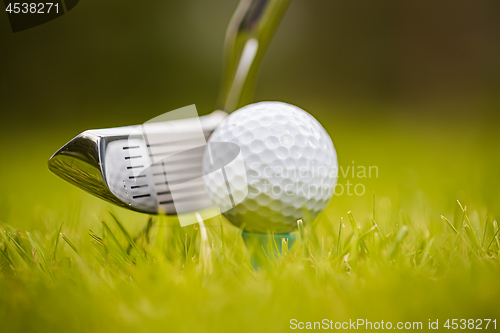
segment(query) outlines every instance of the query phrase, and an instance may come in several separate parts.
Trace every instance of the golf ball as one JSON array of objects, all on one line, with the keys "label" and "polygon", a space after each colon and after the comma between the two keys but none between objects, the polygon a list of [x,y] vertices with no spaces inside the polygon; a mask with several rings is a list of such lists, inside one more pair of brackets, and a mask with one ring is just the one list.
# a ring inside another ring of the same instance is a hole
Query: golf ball
[{"label": "golf ball", "polygon": [[[271,232],[278,233],[289,233],[297,227],[297,220],[312,221],[326,206],[332,197],[337,179],[337,156],[331,139],[319,122],[307,112],[295,106],[280,102],[261,102],[246,106],[236,111],[226,118],[210,137],[208,146],[220,148],[205,151],[203,166],[205,186],[213,203],[220,208],[226,218],[232,223],[248,232],[261,233]],[[231,195],[232,207],[228,207],[227,192]],[[236,162],[238,153],[241,158],[240,164]],[[220,168],[224,172],[213,172]]]}]

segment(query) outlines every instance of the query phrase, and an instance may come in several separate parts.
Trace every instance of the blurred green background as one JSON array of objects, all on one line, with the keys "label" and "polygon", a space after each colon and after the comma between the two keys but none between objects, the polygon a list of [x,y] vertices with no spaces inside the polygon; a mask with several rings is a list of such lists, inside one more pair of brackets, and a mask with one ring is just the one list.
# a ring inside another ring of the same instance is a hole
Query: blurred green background
[{"label": "blurred green background", "polygon": [[[133,236],[144,227],[148,216],[111,206],[49,173],[46,160],[60,147],[83,130],[141,123],[162,113],[195,103],[200,114],[207,114],[215,108],[222,69],[222,51],[226,26],[237,5],[237,0],[117,1],[82,0],[73,10],[54,21],[13,35],[6,14],[0,13],[0,232],[0,250],[7,252],[0,265],[0,331],[174,331],[284,331],[289,320],[354,319],[423,321],[456,318],[494,318],[498,313],[498,239],[493,238],[500,215],[500,155],[498,130],[500,123],[500,2],[496,0],[353,0],[294,0],[264,58],[254,101],[279,100],[298,105],[315,116],[332,136],[341,166],[378,166],[378,177],[367,179],[340,175],[339,183],[363,184],[366,192],[362,196],[336,195],[318,223],[306,227],[307,237],[270,272],[254,273],[237,230],[224,222],[226,244],[221,247],[216,227],[204,242],[192,227],[169,229],[167,241],[145,247],[149,260],[143,264],[135,255],[120,257],[98,218],[106,219],[122,245],[127,243],[106,210],[112,209]],[[372,227],[372,192],[376,194],[376,220],[381,230],[366,237],[368,254],[354,242],[346,213],[350,209],[364,232]],[[488,249],[475,251],[439,217],[444,214],[466,238],[461,225],[464,217],[455,200],[467,205],[473,235]],[[63,221],[62,233],[77,246],[79,255],[57,233]],[[347,226],[342,242],[337,236],[341,216]],[[104,238],[104,246],[89,237],[89,228]],[[44,269],[40,262],[42,251],[53,256]],[[126,260],[125,270],[115,263],[116,258]],[[22,243],[17,249],[7,235]],[[34,246],[27,237],[32,237],[43,246]],[[327,252],[343,248],[349,254]],[[203,256],[213,250],[213,261]],[[15,263],[9,268],[8,255]],[[213,274],[205,272],[213,264]]]},{"label": "blurred green background", "polygon": [[[456,199],[498,217],[500,193],[498,133],[500,102],[500,3],[495,0],[456,1],[362,1],[294,0],[265,57],[254,100],[279,100],[298,105],[313,114],[328,130],[336,146],[341,166],[378,166],[380,177],[372,179],[351,179],[351,183],[364,183],[366,191],[363,196],[337,196],[330,206],[336,217],[355,207],[360,215],[371,212],[372,191],[392,207],[414,209],[427,199],[437,211],[429,212],[429,219],[439,220],[439,214],[453,212]],[[82,205],[82,211],[93,212],[109,206],[58,179],[47,170],[46,160],[61,146],[83,130],[141,123],[164,112],[195,103],[200,114],[207,114],[215,108],[222,69],[222,50],[226,26],[237,5],[235,0],[142,1],[82,1],[74,10],[51,22],[16,34],[11,33],[6,14],[0,16],[0,106],[1,114],[0,129],[2,156],[0,182],[5,187],[0,196],[0,219],[20,228],[52,228],[57,220],[68,218],[76,205]],[[32,223],[44,213],[51,216],[54,224]],[[144,221],[144,216],[119,210],[121,214]],[[344,184],[351,177],[341,177],[339,183]]]}]

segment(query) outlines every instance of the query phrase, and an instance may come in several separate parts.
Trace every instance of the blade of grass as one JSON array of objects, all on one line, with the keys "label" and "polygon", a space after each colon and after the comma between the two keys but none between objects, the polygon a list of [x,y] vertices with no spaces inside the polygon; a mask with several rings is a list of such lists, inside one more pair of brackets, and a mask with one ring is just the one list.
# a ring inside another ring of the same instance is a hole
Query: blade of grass
[{"label": "blade of grass", "polygon": [[388,255],[389,257],[394,258],[397,249],[400,244],[402,244],[402,243],[408,234],[408,227],[405,225],[403,225],[400,229],[396,235],[395,239],[392,245],[390,251],[389,249]]},{"label": "blade of grass", "polygon": [[461,210],[462,214],[461,213],[461,218],[458,224],[459,227],[462,226],[465,220],[466,211],[466,207],[463,207],[459,200],[457,200],[457,202]]},{"label": "blade of grass", "polygon": [[205,274],[212,274],[213,270],[212,251],[208,237],[207,230],[203,220],[199,213],[194,213],[198,221],[200,229],[201,241],[200,252],[200,256],[204,265],[203,266],[203,270]]},{"label": "blade of grass", "polygon": [[341,217],[340,220],[339,229],[337,245],[337,257],[339,257],[342,250],[342,239],[343,217]]},{"label": "blade of grass", "polygon": [[188,256],[188,235],[189,234],[185,233],[184,246],[184,250],[185,260],[187,260]]},{"label": "blade of grass", "polygon": [[149,235],[154,222],[153,223],[153,218],[151,215],[148,219],[146,227],[146,231],[145,229],[144,234],[146,241],[147,245],[148,244],[150,243],[150,239]]},{"label": "blade of grass", "polygon": [[89,234],[92,239],[96,242],[100,244],[105,245],[103,239],[98,236],[90,229],[89,230]]},{"label": "blade of grass", "polygon": [[132,238],[126,229],[115,215],[111,212],[109,212],[112,217],[122,233],[131,246],[136,250],[143,260],[146,260],[146,258],[143,252],[144,251],[141,251]]},{"label": "blade of grass", "polygon": [[377,229],[376,226],[377,225],[373,226],[361,235],[359,239],[363,239],[365,237],[369,234],[376,229]]},{"label": "blade of grass", "polygon": [[451,222],[442,215],[441,214],[441,219],[447,223],[457,235],[461,235],[460,234]]},{"label": "blade of grass", "polygon": [[476,250],[481,250],[481,245],[480,247],[479,242],[474,232],[471,227],[471,224],[466,212],[467,211],[467,207],[466,206],[462,206],[462,204],[457,199],[457,201],[459,205],[462,210],[462,217],[461,222],[463,226],[463,228],[471,244],[475,246]]},{"label": "blade of grass", "polygon": [[278,257],[279,258],[281,259],[281,255],[278,247],[277,244],[275,237],[275,235],[276,234],[272,233],[268,236],[272,238],[271,239],[273,243],[274,247]]},{"label": "blade of grass", "polygon": [[56,255],[59,239],[59,237],[61,233],[62,227],[64,223],[63,221],[60,225],[58,230],[56,234],[54,247],[52,255],[52,261],[55,262],[56,260]]},{"label": "blade of grass", "polygon": [[[150,239],[149,235],[153,224],[153,216],[149,216],[145,228],[139,232],[136,236],[133,237],[134,242],[137,244],[137,243],[140,239],[143,235],[148,245],[150,243]],[[127,254],[130,254],[130,251],[134,248],[129,244],[126,250]]]},{"label": "blade of grass", "polygon": [[300,240],[301,240],[300,242],[302,246],[302,253],[305,254],[307,253],[306,235],[304,227],[304,224],[302,219],[298,219],[300,220],[297,220],[297,224],[299,232]]},{"label": "blade of grass", "polygon": [[[492,245],[496,238],[496,237],[498,234],[500,230],[500,227],[498,227],[496,232],[494,234],[491,241],[490,242],[487,248],[486,247],[486,251],[488,251]],[[496,222],[495,220],[494,222]]]},{"label": "blade of grass", "polygon": [[226,247],[224,235],[224,231],[222,217],[220,210],[219,208],[219,219],[220,225],[221,241],[222,249],[223,253],[225,253]]},{"label": "blade of grass", "polygon": [[489,218],[486,218],[486,220],[484,228],[483,236],[481,244],[481,248],[485,248],[484,247],[485,240],[487,236],[487,232],[488,228],[487,229]]},{"label": "blade of grass", "polygon": [[347,212],[348,218],[349,220],[352,228],[355,233],[359,233],[361,229],[360,225],[356,222],[351,211],[349,211]]},{"label": "blade of grass", "polygon": [[[498,237],[499,236],[495,236],[494,238],[496,241],[498,249],[500,250],[500,241]],[[497,230],[500,229],[496,220],[494,220],[493,225],[495,227],[497,227]]]},{"label": "blade of grass", "polygon": [[186,263],[190,263],[195,253],[197,240],[198,238],[199,228],[194,228],[194,232],[191,235],[189,246],[186,259]]},{"label": "blade of grass", "polygon": [[31,257],[30,257],[24,249],[9,233],[5,232],[5,233],[7,236],[12,242],[15,246],[19,253],[20,254],[30,261],[32,261]]},{"label": "blade of grass", "polygon": [[382,240],[386,240],[385,239],[377,223],[376,222],[376,199],[375,192],[373,192],[373,203],[372,220],[373,224],[376,226],[377,230],[380,235],[382,239]]},{"label": "blade of grass", "polygon": [[[354,217],[351,210],[347,214],[352,227],[355,234],[357,238],[356,240],[364,250],[368,253],[368,247],[367,247],[365,242],[364,241],[360,236],[361,232],[361,228],[360,224],[354,219]],[[354,258],[355,258],[355,253],[354,253],[350,256]]]},{"label": "blade of grass", "polygon": [[471,244],[479,251],[481,250],[481,248],[477,239],[472,229],[468,223],[466,222],[463,223],[463,228]]},{"label": "blade of grass", "polygon": [[[14,244],[9,236],[7,231],[5,229],[4,232],[0,233],[0,240],[4,240],[4,248],[5,246],[4,252],[11,262],[17,267],[21,266],[29,270],[29,266],[33,264],[31,258],[25,256]],[[19,260],[19,265],[18,263]]]},{"label": "blade of grass", "polygon": [[[444,221],[454,230],[457,235],[457,244],[458,242],[458,238],[460,238],[473,253],[477,256],[477,254],[469,243],[462,235],[447,219],[443,216],[441,216],[442,220]],[[456,245],[455,246],[456,248]]]},{"label": "blade of grass", "polygon": [[39,253],[40,260],[41,258],[40,263],[42,267],[44,272],[46,272],[50,275],[52,279],[55,279],[51,269],[50,268],[47,261],[44,253],[39,245],[32,235],[28,232],[26,232],[26,233],[31,244],[32,248],[36,249],[36,254],[38,255]]},{"label": "blade of grass", "polygon": [[129,257],[114,234],[104,220],[101,220],[101,222],[105,229],[107,233],[111,238],[117,247],[121,255],[125,258],[129,258]]},{"label": "blade of grass", "polygon": [[432,258],[432,256],[430,256],[430,250],[431,248],[434,244],[434,238],[431,238],[427,243],[420,261],[420,263],[417,269],[419,270],[429,262]]},{"label": "blade of grass", "polygon": [[8,262],[11,266],[13,268],[15,268],[15,266],[11,259],[9,257],[7,253],[1,248],[0,247],[0,252]]},{"label": "blade of grass", "polygon": [[76,254],[80,256],[80,254],[78,250],[70,240],[62,233],[60,234],[62,238],[73,250]]},{"label": "blade of grass", "polygon": [[285,256],[289,255],[288,244],[288,239],[282,238],[282,250],[283,256]]}]

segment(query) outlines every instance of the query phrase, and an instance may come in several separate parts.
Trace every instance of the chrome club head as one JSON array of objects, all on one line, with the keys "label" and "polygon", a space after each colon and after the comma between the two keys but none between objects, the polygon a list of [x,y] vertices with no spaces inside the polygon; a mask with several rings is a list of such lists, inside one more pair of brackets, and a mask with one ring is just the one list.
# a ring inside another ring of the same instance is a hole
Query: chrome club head
[{"label": "chrome club head", "polygon": [[[157,137],[164,141],[151,143],[142,132],[144,125],[94,130],[87,130],[73,139],[57,151],[49,160],[48,165],[50,170],[65,180],[98,197],[128,209],[151,214],[165,213],[170,215],[178,213],[173,202],[170,186],[194,179],[201,177],[201,163],[204,150],[197,142],[201,132],[205,141],[227,115],[224,111],[216,111],[206,116],[160,123],[146,124],[149,138]],[[185,205],[195,211],[210,207],[211,203],[205,192],[201,178],[199,186],[190,181],[184,195],[177,195],[176,201],[186,200]]]}]

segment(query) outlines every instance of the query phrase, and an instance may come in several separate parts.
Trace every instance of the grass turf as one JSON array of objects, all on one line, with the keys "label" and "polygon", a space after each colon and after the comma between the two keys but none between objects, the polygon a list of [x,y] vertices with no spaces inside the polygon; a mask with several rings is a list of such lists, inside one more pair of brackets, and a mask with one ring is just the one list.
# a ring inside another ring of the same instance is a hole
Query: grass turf
[{"label": "grass turf", "polygon": [[[441,329],[446,319],[495,319],[499,312],[499,237],[496,171],[491,165],[495,147],[482,132],[483,127],[469,124],[446,130],[438,124],[381,122],[375,129],[359,120],[357,128],[349,127],[348,121],[331,124],[323,119],[337,146],[341,163],[347,166],[354,160],[361,164],[378,165],[381,176],[376,179],[363,179],[368,192],[360,197],[338,196],[316,220],[301,227],[295,245],[271,263],[272,268],[256,272],[251,268],[249,255],[238,230],[221,217],[206,221],[206,227],[198,225],[180,228],[175,218],[159,217],[152,218],[112,207],[50,176],[45,168],[46,157],[61,144],[59,136],[30,149],[28,137],[19,142],[23,152],[6,145],[4,151],[16,162],[3,171],[3,185],[10,190],[10,196],[4,195],[0,204],[0,328],[2,332],[61,331],[198,331],[287,331],[293,318],[303,322],[320,321],[325,318],[337,321],[364,319],[373,321],[422,322],[425,329],[429,320],[440,320]],[[23,164],[27,155],[35,165]],[[20,181],[15,175],[30,175]]]}]

